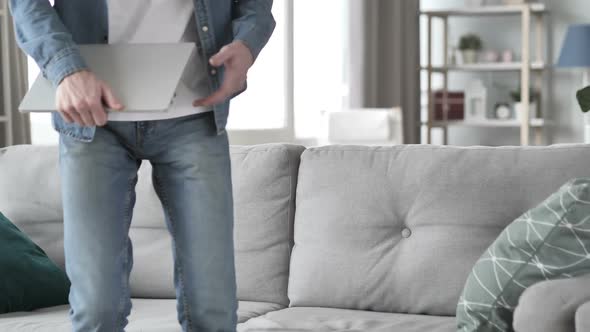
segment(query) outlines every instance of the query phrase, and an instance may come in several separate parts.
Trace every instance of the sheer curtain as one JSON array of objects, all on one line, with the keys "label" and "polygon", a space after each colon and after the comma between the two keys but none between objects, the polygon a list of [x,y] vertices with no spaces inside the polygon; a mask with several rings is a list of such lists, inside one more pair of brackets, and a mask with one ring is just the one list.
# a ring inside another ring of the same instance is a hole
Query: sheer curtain
[{"label": "sheer curtain", "polygon": [[0,89],[1,98],[0,109],[1,116],[7,121],[0,123],[0,146],[6,146],[20,144],[30,144],[31,140],[29,115],[19,113],[18,106],[21,100],[24,96],[28,88],[27,69],[27,61],[26,57],[18,47],[14,38],[15,34],[12,20],[9,14],[7,0],[0,0],[0,46],[1,62],[0,71],[2,78],[2,89]]},{"label": "sheer curtain", "polygon": [[404,143],[419,143],[420,133],[420,74],[419,70],[420,58],[419,35],[419,0],[372,0],[370,1],[351,1],[350,19],[351,23],[350,42],[350,104],[352,108],[375,107],[401,107],[403,112],[404,134]]}]

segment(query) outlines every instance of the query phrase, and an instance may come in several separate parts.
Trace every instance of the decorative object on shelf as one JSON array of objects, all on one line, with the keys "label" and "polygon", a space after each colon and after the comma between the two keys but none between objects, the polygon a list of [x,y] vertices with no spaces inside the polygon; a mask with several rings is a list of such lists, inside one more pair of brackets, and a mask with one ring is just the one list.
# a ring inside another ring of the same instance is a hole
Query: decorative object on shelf
[{"label": "decorative object on shelf", "polygon": [[508,49],[502,52],[502,62],[514,62],[515,60],[514,52],[512,50]]},{"label": "decorative object on shelf", "polygon": [[506,5],[519,5],[533,2],[534,1],[526,0],[503,0],[503,3]]},{"label": "decorative object on shelf", "polygon": [[497,51],[493,50],[489,50],[485,52],[484,51],[483,58],[484,62],[493,63],[498,62],[500,59],[500,53]]},{"label": "decorative object on shelf", "polygon": [[486,1],[487,0],[465,0],[465,5],[469,7],[479,7],[485,5]]},{"label": "decorative object on shelf", "polygon": [[484,121],[488,118],[486,116],[487,94],[487,90],[482,81],[478,79],[471,82],[465,92],[465,122],[471,122]]},{"label": "decorative object on shelf", "polygon": [[493,119],[504,120],[509,120],[513,118],[513,112],[509,104],[510,103],[501,102],[503,103],[497,103],[494,108],[493,117]]},{"label": "decorative object on shelf", "polygon": [[[447,96],[448,108],[447,120],[464,120],[465,104],[465,93],[461,91],[453,92],[449,91]],[[443,108],[444,104],[444,92],[439,90],[439,91],[434,92],[434,115],[435,121],[443,121],[445,120]]]},{"label": "decorative object on shelf", "polygon": [[462,59],[464,64],[472,64],[477,62],[479,53],[483,47],[483,43],[480,37],[474,34],[468,34],[461,37],[459,43],[458,47],[462,54]]},{"label": "decorative object on shelf", "polygon": [[590,113],[587,112],[590,110],[590,86],[587,87],[578,91],[576,96],[581,109],[584,114],[584,143],[590,143]]},{"label": "decorative object on shelf", "polygon": [[455,46],[451,46],[449,47],[450,51],[449,56],[448,55],[449,61],[449,65],[453,66],[457,65],[457,59],[456,55],[457,53],[457,49]]},{"label": "decorative object on shelf", "polygon": [[[510,93],[511,98],[514,102],[514,110],[515,118],[520,122],[524,113],[524,106],[521,100],[521,90],[515,90]],[[538,106],[537,102],[539,99],[539,93],[531,89],[529,93],[530,108],[529,109],[529,118],[534,119],[539,117],[538,112]]]},{"label": "decorative object on shelf", "polygon": [[[567,68],[583,68],[582,73],[582,86],[586,86],[590,85],[589,75],[590,61],[590,25],[586,24],[574,25],[569,26],[561,51],[557,66]],[[587,88],[579,91],[577,95],[578,101],[584,112],[584,143],[590,143],[590,113],[588,113],[588,97],[590,97],[590,92]]]}]

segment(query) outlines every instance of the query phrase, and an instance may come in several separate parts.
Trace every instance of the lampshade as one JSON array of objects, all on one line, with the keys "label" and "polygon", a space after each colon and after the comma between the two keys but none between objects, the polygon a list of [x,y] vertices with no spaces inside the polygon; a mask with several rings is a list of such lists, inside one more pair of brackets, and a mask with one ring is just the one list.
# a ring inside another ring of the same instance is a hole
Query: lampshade
[{"label": "lampshade", "polygon": [[563,44],[557,66],[562,67],[590,67],[590,24],[580,24],[578,25],[573,25],[569,26],[564,43]]}]

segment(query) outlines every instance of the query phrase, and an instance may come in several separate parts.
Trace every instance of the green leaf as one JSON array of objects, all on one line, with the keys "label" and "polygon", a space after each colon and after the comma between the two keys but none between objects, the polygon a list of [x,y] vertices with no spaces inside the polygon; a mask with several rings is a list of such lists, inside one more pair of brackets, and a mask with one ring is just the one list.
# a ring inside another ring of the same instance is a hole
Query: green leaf
[{"label": "green leaf", "polygon": [[590,109],[590,86],[587,87],[578,91],[576,95],[577,99],[582,111],[587,113]]}]

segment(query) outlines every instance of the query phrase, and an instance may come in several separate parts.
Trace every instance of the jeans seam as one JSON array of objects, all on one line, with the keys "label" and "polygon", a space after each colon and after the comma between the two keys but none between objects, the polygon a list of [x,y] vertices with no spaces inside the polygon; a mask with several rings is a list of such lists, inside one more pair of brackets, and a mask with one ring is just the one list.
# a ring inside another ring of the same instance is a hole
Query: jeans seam
[{"label": "jeans seam", "polygon": [[190,313],[189,306],[186,299],[186,294],[184,285],[184,281],[182,265],[178,257],[179,253],[177,245],[175,230],[175,225],[172,214],[169,208],[168,201],[165,189],[159,178],[156,176],[154,176],[154,183],[160,192],[161,194],[162,204],[168,215],[170,223],[170,231],[173,241],[174,250],[176,254],[176,262],[178,269],[178,275],[181,300],[183,304],[184,312],[185,317],[187,321],[187,326],[188,332],[194,331],[192,325],[192,319],[189,313]]},{"label": "jeans seam", "polygon": [[[119,316],[117,322],[118,326],[122,332],[124,330],[123,322],[125,318],[124,312],[126,299],[125,295],[128,290],[125,274],[126,275],[125,271],[122,275],[121,285],[122,294],[119,307]],[[133,187],[134,178],[130,178],[128,182],[128,187],[125,204],[124,215],[124,219],[128,226],[130,224],[131,220],[130,212],[131,198]],[[123,267],[126,268],[129,261],[128,250],[127,250],[129,243],[129,238],[128,234],[125,238],[124,243],[125,243],[124,248],[125,249],[124,256]]]}]

